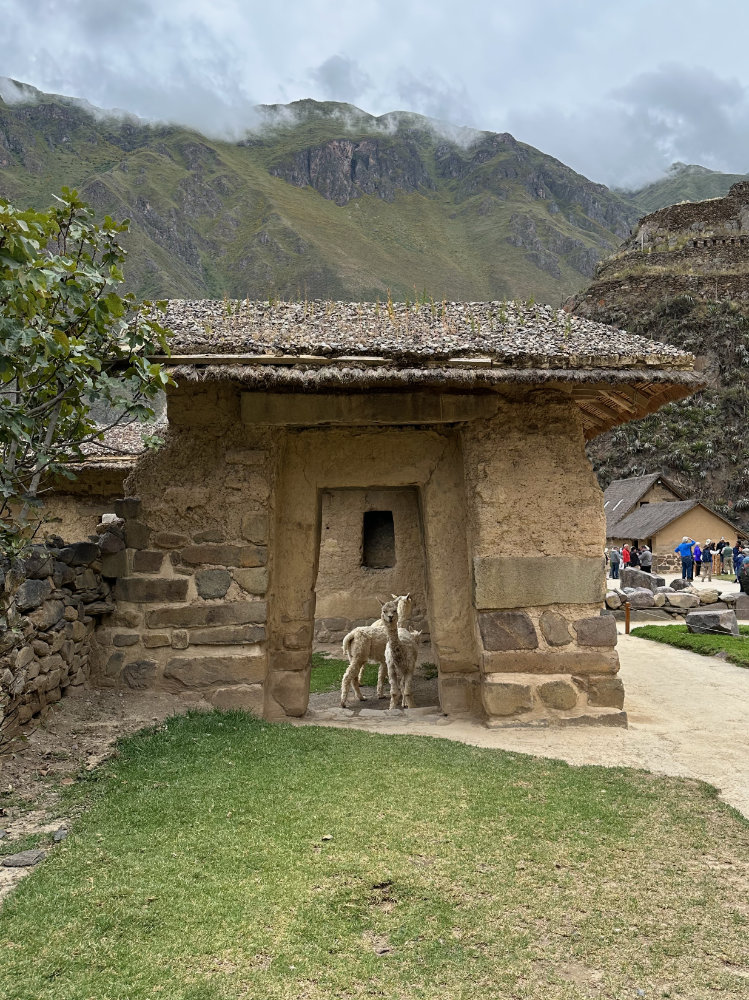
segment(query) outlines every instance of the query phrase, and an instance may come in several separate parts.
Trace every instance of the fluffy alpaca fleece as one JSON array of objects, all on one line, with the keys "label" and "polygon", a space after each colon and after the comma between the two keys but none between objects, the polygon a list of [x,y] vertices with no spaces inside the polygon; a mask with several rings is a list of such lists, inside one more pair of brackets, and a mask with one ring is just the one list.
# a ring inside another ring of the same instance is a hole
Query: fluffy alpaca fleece
[{"label": "fluffy alpaca fleece", "polygon": [[414,706],[412,691],[416,659],[416,641],[408,642],[401,638],[401,634],[407,630],[398,629],[398,603],[394,600],[383,605],[381,617],[387,632],[385,656],[391,692],[390,709],[397,707],[399,700],[402,708],[410,708]]},{"label": "fluffy alpaca fleece", "polygon": [[[377,698],[384,698],[384,683],[386,674],[385,651],[388,633],[381,617],[371,625],[358,627],[354,629],[345,636],[342,646],[344,654],[349,659],[349,666],[343,676],[341,688],[341,706],[345,708],[347,696],[352,685],[359,701],[366,701],[360,690],[361,678],[364,668],[368,662],[375,662],[379,664],[377,690]],[[410,619],[412,607],[411,596],[407,594],[399,597],[393,594],[393,599],[397,601],[400,626],[405,625]],[[416,640],[420,632],[412,633],[402,627],[402,641],[413,644],[416,651]]]}]

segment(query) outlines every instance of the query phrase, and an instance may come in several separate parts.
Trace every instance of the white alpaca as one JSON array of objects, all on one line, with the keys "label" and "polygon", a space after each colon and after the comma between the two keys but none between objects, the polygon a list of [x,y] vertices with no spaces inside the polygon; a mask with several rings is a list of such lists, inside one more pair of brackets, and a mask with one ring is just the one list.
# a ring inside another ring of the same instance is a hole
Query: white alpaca
[{"label": "white alpaca", "polygon": [[[385,653],[387,638],[387,631],[381,618],[369,626],[361,626],[354,629],[345,636],[342,646],[345,655],[349,661],[349,665],[342,679],[341,692],[341,706],[345,707],[349,689],[353,685],[358,700],[364,701],[360,688],[363,671],[368,662],[378,662],[377,698],[384,698],[384,683],[386,674]],[[410,618],[412,606],[410,594],[399,597],[392,596],[397,602],[400,623],[405,625]],[[416,649],[416,639],[421,633],[412,633],[402,628],[404,642],[413,644]]]},{"label": "white alpaca", "polygon": [[416,643],[404,641],[401,636],[406,630],[398,629],[398,608],[397,601],[390,601],[382,606],[381,617],[387,631],[387,640],[385,654],[391,692],[390,709],[397,707],[399,702],[403,708],[413,708],[414,704],[412,691],[416,660]]}]

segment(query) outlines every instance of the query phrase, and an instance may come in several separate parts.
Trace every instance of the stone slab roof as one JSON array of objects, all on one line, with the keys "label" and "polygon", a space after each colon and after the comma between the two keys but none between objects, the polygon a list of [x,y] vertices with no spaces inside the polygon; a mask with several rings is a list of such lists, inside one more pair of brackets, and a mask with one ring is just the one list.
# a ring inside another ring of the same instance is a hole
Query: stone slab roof
[{"label": "stone slab roof", "polygon": [[676,348],[546,306],[514,302],[443,302],[407,305],[403,303],[267,302],[244,300],[170,300],[165,324],[175,332],[170,347],[174,358],[210,355],[239,356],[267,355],[329,358],[381,358],[396,362],[432,364],[454,358],[488,360],[510,367],[569,368],[654,366],[690,370],[695,358]]},{"label": "stone slab roof", "polygon": [[677,487],[659,473],[654,473],[644,476],[627,478],[612,481],[604,492],[604,508],[606,515],[606,525],[607,537],[614,537],[614,526],[629,514],[641,498],[659,481],[663,482],[666,487],[672,491],[677,498],[684,499],[683,495]]}]

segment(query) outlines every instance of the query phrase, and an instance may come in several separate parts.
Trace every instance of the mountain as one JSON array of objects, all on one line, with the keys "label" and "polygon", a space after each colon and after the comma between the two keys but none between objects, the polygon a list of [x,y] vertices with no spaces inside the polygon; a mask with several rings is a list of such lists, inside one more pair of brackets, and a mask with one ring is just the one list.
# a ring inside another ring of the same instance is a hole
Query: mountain
[{"label": "mountain", "polygon": [[589,455],[604,487],[614,479],[661,471],[679,485],[686,497],[704,498],[745,527],[749,526],[749,438],[746,433],[749,403],[749,180],[734,183],[726,197],[666,207],[643,218],[637,229],[616,254],[599,264],[594,282],[565,305],[575,313],[686,349],[698,356],[706,388],[689,399],[667,405],[653,415],[618,428],[589,442]]},{"label": "mountain", "polygon": [[619,192],[622,196],[631,202],[643,213],[650,213],[664,207],[686,201],[697,202],[708,199],[725,197],[735,183],[749,179],[749,175],[729,174],[716,171],[697,165],[689,165],[679,162],[672,164],[664,177],[637,190]]},{"label": "mountain", "polygon": [[63,185],[77,188],[99,213],[130,219],[128,282],[138,294],[153,297],[321,297],[345,299],[408,298],[416,296],[469,300],[521,297],[556,303],[588,282],[599,259],[612,251],[629,232],[639,212],[630,200],[584,178],[555,159],[508,135],[458,129],[411,113],[394,113],[376,118],[350,105],[309,100],[257,109],[258,123],[239,141],[216,140],[178,126],[148,124],[132,116],[103,112],[77,101],[7,81],[0,89],[0,193],[17,203],[45,208]]}]

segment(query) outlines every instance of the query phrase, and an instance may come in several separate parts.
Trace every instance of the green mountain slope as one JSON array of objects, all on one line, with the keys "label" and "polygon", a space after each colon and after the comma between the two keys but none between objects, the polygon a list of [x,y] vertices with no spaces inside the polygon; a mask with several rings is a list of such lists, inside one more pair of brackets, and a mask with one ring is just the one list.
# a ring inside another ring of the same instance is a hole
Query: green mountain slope
[{"label": "green mountain slope", "polygon": [[631,201],[643,214],[652,212],[664,207],[686,201],[697,202],[713,198],[724,197],[734,183],[749,179],[749,175],[720,173],[698,165],[688,165],[681,163],[674,163],[664,177],[635,191],[623,192],[624,197]]},{"label": "green mountain slope", "polygon": [[138,294],[153,296],[319,297],[365,299],[421,295],[464,300],[528,297],[555,303],[586,284],[598,259],[612,252],[639,214],[630,202],[507,134],[455,132],[444,135],[434,123],[418,115],[396,113],[376,118],[348,105],[309,101],[257,109],[265,123],[238,143],[209,139],[182,127],[149,125],[135,119],[107,117],[69,99],[28,90],[25,103],[0,103],[0,193],[19,203],[45,207],[63,184],[78,188],[99,212],[131,218],[129,281]]}]

